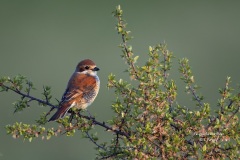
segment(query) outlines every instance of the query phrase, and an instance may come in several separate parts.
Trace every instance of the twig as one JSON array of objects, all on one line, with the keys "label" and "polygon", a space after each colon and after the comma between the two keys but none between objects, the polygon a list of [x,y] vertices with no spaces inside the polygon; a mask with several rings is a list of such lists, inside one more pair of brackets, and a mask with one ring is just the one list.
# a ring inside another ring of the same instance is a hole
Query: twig
[{"label": "twig", "polygon": [[[229,118],[226,123],[226,125],[228,125],[231,119],[239,112],[240,108],[240,107],[239,105],[235,112],[233,112],[233,113]],[[218,117],[219,119],[219,115],[217,116],[212,120],[211,121],[205,128],[207,130],[213,123],[214,122],[215,122]],[[228,103],[228,108],[232,105],[234,101],[231,100],[229,104]]]},{"label": "twig", "polygon": [[240,107],[239,105],[235,112],[233,112],[233,113],[229,118],[227,121],[226,126],[227,126],[231,119],[239,112],[240,108]]},{"label": "twig", "polygon": [[168,77],[167,74],[166,63],[167,59],[167,55],[166,51],[163,51],[163,53],[164,57],[163,55],[164,61],[163,71],[164,73],[164,81],[165,83]]},{"label": "twig", "polygon": [[229,109],[232,105],[234,101],[235,100],[230,100],[230,104],[229,102],[228,107]]},{"label": "twig", "polygon": [[49,102],[46,92],[46,88],[47,87],[43,86],[43,90],[44,90],[43,94],[47,103],[49,103]]},{"label": "twig", "polygon": [[112,154],[111,155],[105,156],[99,159],[101,159],[101,160],[105,159],[109,159],[110,158],[118,155],[119,154],[124,153],[122,152],[116,152]]},{"label": "twig", "polygon": [[87,130],[86,132],[85,132],[87,136],[97,147],[102,149],[106,151],[107,151],[107,149],[100,145],[95,142],[97,141],[93,140],[93,139],[89,134]]},{"label": "twig", "polygon": [[[201,100],[194,89],[191,84],[193,83],[192,80],[189,84],[189,82],[186,82],[188,87],[192,94],[195,100],[199,103],[200,107],[203,107],[203,104]],[[185,70],[187,70],[186,67],[186,65],[181,62],[180,63],[180,64],[183,69],[183,73],[182,71],[183,76],[186,80],[190,78],[189,77],[188,72],[187,74]]]},{"label": "twig", "polygon": [[27,95],[30,95],[30,91],[32,87],[31,88],[30,81],[27,81],[28,88],[27,89]]},{"label": "twig", "polygon": [[113,128],[105,124],[105,122],[102,122],[96,121],[94,117],[90,117],[88,116],[82,115],[79,113],[78,112],[78,116],[84,118],[88,120],[90,120],[94,123],[92,124],[98,125],[105,128],[107,130],[111,131],[115,133],[126,137],[126,139],[127,137],[129,141],[131,141],[130,139],[130,135],[124,132],[123,132],[120,130],[113,129]]},{"label": "twig", "polygon": [[15,90],[10,87],[3,84],[1,86],[18,94],[24,97],[26,97],[30,99],[32,101],[36,101],[40,103],[45,104],[52,107],[53,108],[58,108],[58,107],[46,101],[33,97],[22,92],[16,88],[16,90]]},{"label": "twig", "polygon": [[202,108],[203,106],[203,104],[199,97],[199,95],[198,97],[195,91],[191,85],[188,85],[189,88],[193,95],[195,99],[199,104]]},{"label": "twig", "polygon": [[[164,60],[163,63],[164,61],[163,68],[163,72],[164,82],[166,83],[168,77],[167,72],[166,66],[167,67],[166,65],[167,59],[168,50],[164,50],[163,53],[162,51]],[[173,106],[172,108],[173,101],[171,97],[169,96],[167,96],[167,100],[169,104],[169,109],[170,113],[171,113],[173,109],[172,110]]]},{"label": "twig", "polygon": [[[130,59],[130,51],[129,51],[127,46],[126,35],[122,33],[121,32],[121,36],[123,44],[124,50],[126,53],[127,58]],[[130,65],[133,70],[133,72],[134,72],[137,79],[139,79],[139,75],[138,77],[136,69],[135,67],[133,63],[133,61],[132,63],[129,59],[128,61],[129,66]],[[117,17],[118,23],[122,26],[124,26],[124,24],[122,24],[123,21],[120,16]]]}]

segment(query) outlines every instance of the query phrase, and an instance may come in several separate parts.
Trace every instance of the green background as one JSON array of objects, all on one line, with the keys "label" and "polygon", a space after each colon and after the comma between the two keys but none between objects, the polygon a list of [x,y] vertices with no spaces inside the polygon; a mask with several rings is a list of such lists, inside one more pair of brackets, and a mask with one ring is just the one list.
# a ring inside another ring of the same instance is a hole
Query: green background
[{"label": "green background", "polygon": [[[175,79],[179,85],[178,102],[189,107],[193,104],[188,101],[192,98],[183,92],[184,86],[179,77],[177,59],[185,57],[189,58],[197,84],[202,87],[201,92],[206,98],[204,102],[210,102],[212,107],[216,106],[219,97],[218,88],[224,86],[225,78],[230,75],[233,81],[232,85],[235,89],[239,81],[240,20],[240,1],[213,0],[209,1],[186,0],[180,1],[166,1],[158,0],[144,1],[134,0],[128,1],[120,0],[84,1],[40,0],[0,0],[0,76],[13,76],[19,74],[25,75],[32,80],[38,89],[33,94],[40,97],[41,90],[43,85],[51,86],[54,97],[60,99],[68,81],[77,63],[81,60],[87,58],[93,59],[101,70],[98,74],[101,80],[100,92],[94,103],[89,107],[89,111],[96,116],[98,120],[105,121],[112,118],[111,103],[114,99],[114,92],[107,89],[107,76],[112,72],[119,78],[129,79],[124,71],[127,67],[120,57],[121,51],[118,47],[121,40],[114,27],[116,22],[111,13],[119,3],[122,7],[124,12],[124,18],[128,23],[128,29],[132,31],[134,38],[130,43],[133,47],[135,54],[140,56],[139,63],[143,65],[147,58],[148,46],[157,44],[164,41],[168,44],[168,47],[176,56],[171,77]],[[48,111],[49,107],[40,107],[36,104],[20,113],[13,114],[12,102],[19,97],[11,93],[0,93],[0,100],[1,104],[0,121],[0,160],[17,160],[31,159],[38,160],[67,159],[71,160],[80,159],[94,159],[95,155],[94,145],[86,139],[81,139],[81,135],[78,131],[73,138],[64,135],[47,140],[37,139],[30,143],[21,139],[14,139],[5,132],[4,126],[19,121],[26,123],[33,124],[43,111]],[[110,134],[97,127],[100,138],[104,136],[103,141],[108,139]],[[48,127],[55,126],[55,123],[49,123]]]}]

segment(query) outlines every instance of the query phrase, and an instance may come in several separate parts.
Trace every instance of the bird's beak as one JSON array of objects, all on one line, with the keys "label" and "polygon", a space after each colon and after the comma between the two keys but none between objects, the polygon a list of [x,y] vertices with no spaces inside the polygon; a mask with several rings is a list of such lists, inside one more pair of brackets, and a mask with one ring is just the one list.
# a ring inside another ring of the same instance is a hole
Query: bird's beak
[{"label": "bird's beak", "polygon": [[93,68],[95,69],[91,69],[94,71],[98,71],[101,70],[97,67]]}]

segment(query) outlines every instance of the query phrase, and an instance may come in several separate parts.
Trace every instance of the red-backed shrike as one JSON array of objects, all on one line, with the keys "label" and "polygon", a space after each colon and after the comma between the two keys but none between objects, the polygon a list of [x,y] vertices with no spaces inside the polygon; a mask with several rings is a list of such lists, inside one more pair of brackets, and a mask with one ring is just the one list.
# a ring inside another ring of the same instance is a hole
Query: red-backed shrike
[{"label": "red-backed shrike", "polygon": [[75,71],[71,77],[69,81],[65,92],[62,97],[61,102],[60,102],[58,111],[49,119],[49,121],[53,121],[64,117],[70,108],[75,107],[79,109],[85,109],[93,102],[97,95],[99,90],[100,85],[100,81],[98,75],[97,77],[97,72],[99,69],[93,61],[89,59],[86,59],[80,62],[79,62],[77,66]]}]

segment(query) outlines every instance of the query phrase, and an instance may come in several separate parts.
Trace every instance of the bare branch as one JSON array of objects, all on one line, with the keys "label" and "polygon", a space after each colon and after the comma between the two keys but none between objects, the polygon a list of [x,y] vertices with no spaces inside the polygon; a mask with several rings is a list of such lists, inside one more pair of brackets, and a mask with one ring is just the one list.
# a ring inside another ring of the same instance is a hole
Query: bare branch
[{"label": "bare branch", "polygon": [[94,123],[93,124],[100,126],[104,128],[108,131],[111,131],[122,136],[124,136],[130,141],[131,141],[130,139],[130,135],[126,133],[121,131],[121,130],[114,129],[110,126],[106,125],[105,122],[100,122],[94,119],[96,118],[92,117],[88,117],[90,116],[81,115],[78,111],[78,116],[84,118],[88,120],[90,120]]},{"label": "bare branch", "polygon": [[87,130],[86,132],[85,132],[88,138],[99,148],[104,149],[102,150],[107,151],[107,149],[100,145],[96,143],[96,142],[89,134]]}]

